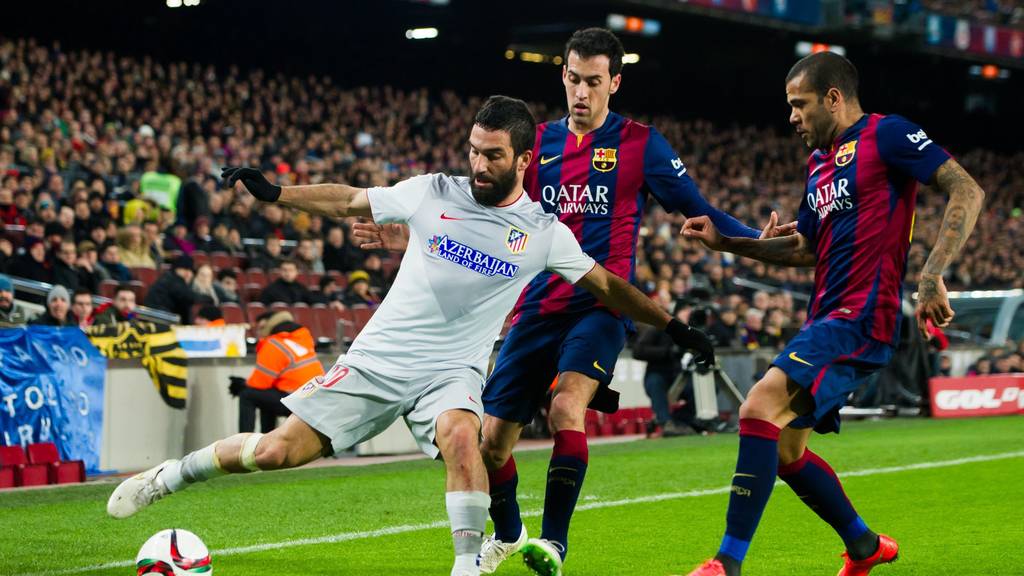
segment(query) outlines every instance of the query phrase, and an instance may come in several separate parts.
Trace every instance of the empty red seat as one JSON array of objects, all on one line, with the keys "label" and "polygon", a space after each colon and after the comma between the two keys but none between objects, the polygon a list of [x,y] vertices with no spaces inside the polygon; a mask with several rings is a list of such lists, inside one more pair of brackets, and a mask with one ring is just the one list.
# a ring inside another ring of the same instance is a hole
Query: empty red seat
[{"label": "empty red seat", "polygon": [[246,310],[249,323],[255,326],[258,317],[267,310],[266,306],[260,302],[255,301],[247,303]]},{"label": "empty red seat", "polygon": [[0,467],[0,489],[16,487],[14,469],[13,467]]},{"label": "empty red seat", "polygon": [[134,279],[139,281],[148,286],[152,286],[156,281],[160,274],[158,270],[153,268],[134,267],[130,269]]},{"label": "empty red seat", "polygon": [[119,284],[119,282],[115,280],[111,280],[107,279],[100,282],[99,289],[99,295],[108,298],[112,300],[114,297],[117,288]]},{"label": "empty red seat", "polygon": [[257,284],[261,289],[267,285],[267,278],[265,272],[259,268],[249,268],[245,271],[246,275],[246,282]]},{"label": "empty red seat", "polygon": [[0,467],[12,468],[15,486],[29,486],[46,485],[50,479],[47,465],[29,463],[24,450],[19,446],[5,446],[0,448]]},{"label": "empty red seat", "polygon": [[226,252],[220,251],[215,251],[210,254],[210,262],[213,268],[218,269],[216,270],[235,268],[238,264],[237,259]]},{"label": "empty red seat", "polygon": [[27,448],[29,463],[47,466],[49,483],[54,484],[76,483],[85,481],[85,469],[83,460],[61,461],[56,445],[50,442],[30,444]]},{"label": "empty red seat", "polygon": [[285,302],[272,302],[269,309],[276,312],[281,311],[290,311],[290,305]]},{"label": "empty red seat", "polygon": [[199,250],[195,250],[191,255],[195,268],[210,263],[210,258],[208,254],[204,251]]},{"label": "empty red seat", "polygon": [[133,280],[128,283],[136,297],[136,302],[140,304],[144,301],[150,284],[145,284],[137,280]]},{"label": "empty red seat", "polygon": [[245,324],[246,322],[245,315],[241,307],[235,303],[223,303],[220,307],[222,313],[226,324]]},{"label": "empty red seat", "polygon": [[375,309],[369,308],[354,308],[349,311],[352,313],[353,329],[352,339],[354,339],[366,326],[373,314]]}]

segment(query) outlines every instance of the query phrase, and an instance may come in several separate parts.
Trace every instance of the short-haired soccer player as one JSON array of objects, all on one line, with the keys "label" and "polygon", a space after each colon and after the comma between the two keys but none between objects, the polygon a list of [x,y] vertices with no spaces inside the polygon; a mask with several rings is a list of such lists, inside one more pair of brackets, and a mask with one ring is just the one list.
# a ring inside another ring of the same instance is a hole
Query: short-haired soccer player
[{"label": "short-haired soccer player", "polygon": [[951,156],[931,140],[920,127],[897,115],[864,114],[857,97],[858,73],[851,61],[826,51],[806,57],[793,66],[786,79],[786,96],[791,109],[790,122],[811,150],[796,235],[763,240],[723,237],[708,218],[689,219],[682,235],[700,240],[710,247],[780,265],[815,268],[815,285],[806,323],[777,358],[765,376],[753,387],[740,410],[740,446],[728,508],[725,534],[717,555],[692,572],[691,576],[737,576],[777,477],[785,481],[814,512],[833,527],[845,544],[844,564],[838,576],[867,575],[874,566],[896,560],[899,546],[891,537],[874,533],[854,509],[833,469],[806,446],[811,432],[839,432],[839,411],[849,394],[890,361],[899,338],[902,285],[910,242],[918,182],[929,184],[950,197],[936,243],[920,275],[916,315],[919,329],[924,333],[928,322],[945,327],[953,316],[941,275],[964,245],[981,210],[984,192]]}]

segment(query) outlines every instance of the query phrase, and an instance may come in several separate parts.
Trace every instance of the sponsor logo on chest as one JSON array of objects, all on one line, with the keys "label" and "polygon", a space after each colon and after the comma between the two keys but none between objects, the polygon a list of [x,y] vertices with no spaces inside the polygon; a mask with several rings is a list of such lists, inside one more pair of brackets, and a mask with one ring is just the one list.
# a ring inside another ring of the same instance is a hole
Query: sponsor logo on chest
[{"label": "sponsor logo on chest", "polygon": [[[489,277],[499,275],[508,278],[512,278],[519,272],[519,266],[505,261],[452,239],[447,235],[435,235],[428,240],[427,247],[429,253],[459,265],[479,274]],[[525,249],[525,239],[524,237],[522,249]]]},{"label": "sponsor logo on chest", "polygon": [[564,184],[557,187],[548,184],[542,188],[542,199],[547,211],[559,214],[590,214],[605,215],[609,214],[608,187],[603,185],[594,186],[575,184]]},{"label": "sponsor logo on chest", "polygon": [[807,204],[817,212],[820,221],[834,212],[853,209],[854,201],[848,189],[849,181],[846,177],[830,180],[817,186],[814,192],[807,192]]}]

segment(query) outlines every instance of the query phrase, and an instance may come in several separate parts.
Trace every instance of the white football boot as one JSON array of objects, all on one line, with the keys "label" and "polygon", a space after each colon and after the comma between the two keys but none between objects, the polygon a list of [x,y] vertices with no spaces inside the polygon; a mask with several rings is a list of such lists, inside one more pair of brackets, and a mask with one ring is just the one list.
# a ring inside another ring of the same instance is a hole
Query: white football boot
[{"label": "white football boot", "polygon": [[520,551],[529,538],[524,524],[520,535],[516,541],[507,543],[498,539],[493,535],[485,539],[482,545],[479,560],[479,566],[481,574],[489,574],[494,573],[500,564],[505,560]]},{"label": "white football boot", "polygon": [[110,497],[107,504],[107,513],[114,518],[126,518],[170,493],[168,489],[158,477],[159,472],[170,464],[177,463],[177,460],[172,459],[164,462],[157,466],[124,480],[115,490]]}]

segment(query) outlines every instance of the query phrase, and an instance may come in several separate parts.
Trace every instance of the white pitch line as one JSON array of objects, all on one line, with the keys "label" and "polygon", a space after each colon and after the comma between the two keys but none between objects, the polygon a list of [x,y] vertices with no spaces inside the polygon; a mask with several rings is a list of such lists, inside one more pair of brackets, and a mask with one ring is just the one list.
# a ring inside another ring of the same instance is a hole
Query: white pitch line
[{"label": "white pitch line", "polygon": [[[393,526],[375,530],[342,533],[326,536],[244,546],[211,551],[211,556],[218,557],[303,546],[337,543],[435,529],[448,526],[447,520],[427,523]],[[1024,450],[994,454],[974,456],[942,461],[923,462],[906,465],[858,470],[840,473],[839,477],[860,477],[946,467],[1024,457]],[[729,493],[730,487],[666,493],[624,499],[584,503],[575,508],[579,511],[616,507]],[[120,561],[90,566],[20,574],[15,576],[53,576],[84,573],[108,569],[134,566],[134,561]],[[523,517],[536,517],[542,514],[541,509],[522,513]]]}]

